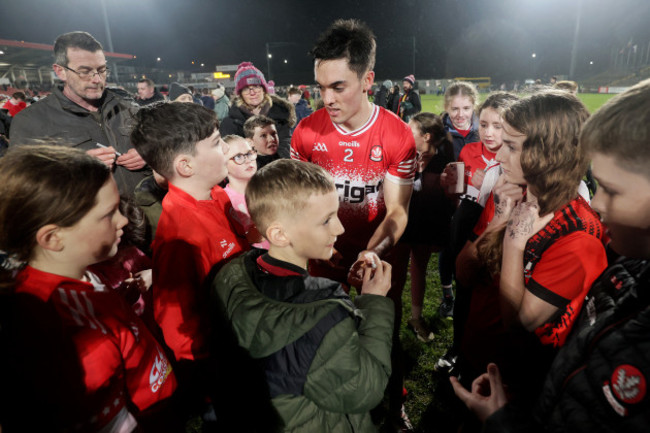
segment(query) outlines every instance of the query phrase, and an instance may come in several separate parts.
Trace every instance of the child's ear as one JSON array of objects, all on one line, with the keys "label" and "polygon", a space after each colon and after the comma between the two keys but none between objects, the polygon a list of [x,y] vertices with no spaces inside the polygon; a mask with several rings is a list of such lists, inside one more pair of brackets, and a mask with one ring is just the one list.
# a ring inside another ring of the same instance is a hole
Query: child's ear
[{"label": "child's ear", "polygon": [[192,165],[193,161],[190,155],[182,154],[177,156],[174,160],[173,165],[174,163],[174,169],[175,173],[184,178],[191,177],[194,173]]},{"label": "child's ear", "polygon": [[280,247],[285,247],[290,244],[290,240],[285,231],[284,228],[280,222],[272,222],[268,227],[266,231],[266,237],[270,244]]},{"label": "child's ear", "polygon": [[49,224],[42,227],[37,231],[36,236],[36,240],[38,245],[42,248],[46,250],[55,251],[61,251],[64,245],[59,226],[53,224]]}]

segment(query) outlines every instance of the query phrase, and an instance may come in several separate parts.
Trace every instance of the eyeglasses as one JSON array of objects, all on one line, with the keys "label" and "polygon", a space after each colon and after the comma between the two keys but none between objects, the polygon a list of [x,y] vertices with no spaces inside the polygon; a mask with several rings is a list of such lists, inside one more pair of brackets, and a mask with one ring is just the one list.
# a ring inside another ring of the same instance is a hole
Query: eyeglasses
[{"label": "eyeglasses", "polygon": [[83,80],[92,80],[96,74],[101,78],[107,78],[110,74],[110,69],[106,67],[99,69],[95,71],[91,70],[82,70],[78,71],[62,65],[57,65],[65,69],[75,73]]},{"label": "eyeglasses", "polygon": [[251,85],[242,89],[242,93],[247,93],[247,94],[260,92],[261,90],[262,92],[263,88],[261,85]]},{"label": "eyeglasses", "polygon": [[244,154],[237,154],[229,159],[236,163],[234,164],[240,165],[244,164],[247,161],[253,161],[257,159],[257,152],[256,150],[252,150]]}]

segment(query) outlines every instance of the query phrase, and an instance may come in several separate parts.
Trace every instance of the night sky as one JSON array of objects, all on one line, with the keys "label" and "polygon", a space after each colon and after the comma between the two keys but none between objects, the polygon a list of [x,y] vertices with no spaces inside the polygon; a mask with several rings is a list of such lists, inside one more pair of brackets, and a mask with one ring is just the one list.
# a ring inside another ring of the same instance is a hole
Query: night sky
[{"label": "night sky", "polygon": [[[313,82],[312,62],[307,52],[321,31],[336,18],[358,18],[367,22],[377,35],[378,43],[376,74],[378,79],[399,78],[414,72],[417,78],[435,78],[465,76],[491,76],[495,82],[568,73],[577,11],[578,0],[428,0],[377,1],[339,0],[314,1],[302,0],[105,0],[115,52],[135,54],[139,65],[155,67],[159,56],[162,60],[159,65],[167,68],[199,71],[200,67],[191,65],[192,60],[205,64],[204,71],[213,71],[216,65],[233,64],[248,60],[267,73],[265,44],[270,43],[272,76],[278,84]],[[576,71],[579,78],[607,69],[613,50],[617,51],[631,43],[644,53],[650,41],[650,0],[582,0],[582,18]],[[100,0],[0,0],[0,38],[52,44],[57,35],[68,31],[85,30],[92,34],[108,49],[108,40],[105,30]],[[415,70],[413,56],[413,38],[415,38]]]}]

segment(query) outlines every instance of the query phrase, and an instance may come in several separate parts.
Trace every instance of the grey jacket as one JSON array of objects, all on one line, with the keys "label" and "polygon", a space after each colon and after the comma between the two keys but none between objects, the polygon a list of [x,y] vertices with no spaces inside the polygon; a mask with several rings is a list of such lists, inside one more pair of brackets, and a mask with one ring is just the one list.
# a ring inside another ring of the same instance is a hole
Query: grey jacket
[{"label": "grey jacket", "polygon": [[[69,100],[62,92],[63,87],[56,87],[50,95],[20,112],[12,121],[10,146],[41,143],[58,144],[88,150],[97,148],[97,143],[113,147],[117,152],[124,153],[131,149],[130,134],[133,123],[133,114],[139,109],[133,102],[123,98],[115,90],[105,89],[100,110],[94,114]],[[148,167],[135,171],[130,171],[124,167],[115,165],[113,169],[114,176],[121,194],[132,195],[135,187],[142,179],[152,173]]]}]

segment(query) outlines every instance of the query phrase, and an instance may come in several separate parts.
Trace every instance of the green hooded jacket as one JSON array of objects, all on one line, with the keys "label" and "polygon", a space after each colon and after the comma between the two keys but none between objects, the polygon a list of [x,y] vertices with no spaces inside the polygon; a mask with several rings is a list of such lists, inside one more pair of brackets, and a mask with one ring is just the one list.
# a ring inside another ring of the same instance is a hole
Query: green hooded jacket
[{"label": "green hooded jacket", "polygon": [[220,271],[213,282],[211,290],[218,298],[240,346],[244,348],[252,358],[259,361],[269,388],[273,406],[281,418],[284,432],[375,432],[376,428],[370,418],[369,411],[380,403],[391,372],[390,354],[394,315],[392,301],[385,297],[374,295],[358,295],[352,303],[338,283],[327,279],[303,275],[282,277],[266,274],[257,267],[255,259],[263,253],[255,250],[233,260]]}]

